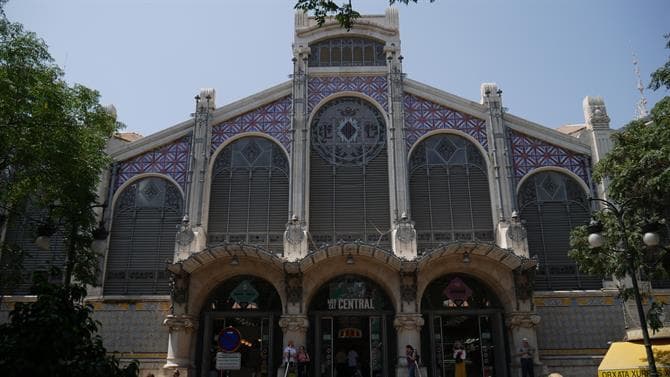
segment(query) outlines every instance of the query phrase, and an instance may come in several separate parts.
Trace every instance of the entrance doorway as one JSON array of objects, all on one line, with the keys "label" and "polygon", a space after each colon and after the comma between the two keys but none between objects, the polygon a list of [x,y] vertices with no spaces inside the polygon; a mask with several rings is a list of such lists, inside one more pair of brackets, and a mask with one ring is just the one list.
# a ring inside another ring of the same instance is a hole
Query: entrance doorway
[{"label": "entrance doorway", "polygon": [[336,278],[323,286],[312,301],[310,308],[311,322],[315,325],[309,330],[313,333],[308,337],[313,343],[311,347],[314,357],[314,369],[310,375],[321,377],[389,377],[391,360],[395,360],[395,337],[390,336],[392,332],[392,307],[385,293],[373,282],[360,276],[348,275]]},{"label": "entrance doorway", "polygon": [[267,377],[274,376],[281,361],[281,331],[277,323],[281,310],[280,298],[273,286],[265,280],[252,276],[239,276],[223,283],[212,292],[201,315],[200,339],[198,353],[200,362],[198,375],[202,377],[218,377],[222,374],[216,367],[216,354],[221,351],[219,337],[223,330],[232,327],[240,333],[240,345],[236,351],[240,358],[240,369],[227,371],[230,377]]},{"label": "entrance doorway", "polygon": [[455,377],[457,353],[463,352],[467,377],[508,377],[506,343],[503,328],[502,308],[495,296],[479,281],[471,277],[463,275],[448,275],[433,281],[427,288],[422,299],[422,313],[427,321],[422,330],[422,344],[424,365],[428,368],[430,377]]}]

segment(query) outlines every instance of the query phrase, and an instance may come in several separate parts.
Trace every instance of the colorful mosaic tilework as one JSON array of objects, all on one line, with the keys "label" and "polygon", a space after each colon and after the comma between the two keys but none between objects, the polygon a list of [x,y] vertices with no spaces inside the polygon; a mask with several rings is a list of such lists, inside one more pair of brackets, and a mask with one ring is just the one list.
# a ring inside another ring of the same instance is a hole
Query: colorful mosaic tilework
[{"label": "colorful mosaic tilework", "polygon": [[551,166],[555,166],[564,168],[574,173],[581,178],[588,184],[589,180],[588,175],[590,167],[590,158],[585,155],[579,154],[564,148],[550,144],[542,140],[528,136],[524,134],[509,130],[509,138],[511,145],[511,151],[513,160],[515,176],[518,180],[536,168]]},{"label": "colorful mosaic tilework", "polygon": [[286,149],[290,151],[291,137],[291,107],[292,105],[291,96],[287,96],[278,100],[236,117],[213,126],[212,131],[212,139],[211,150],[214,151],[226,140],[238,134],[246,132],[261,132],[266,134],[283,144]]},{"label": "colorful mosaic tilework", "polygon": [[403,100],[404,104],[405,128],[405,136],[408,149],[422,136],[431,131],[441,129],[453,129],[461,131],[468,134],[476,139],[487,150],[486,121],[443,106],[405,92]]},{"label": "colorful mosaic tilework", "polygon": [[343,91],[351,91],[360,92],[374,99],[387,111],[387,92],[388,88],[386,76],[354,76],[350,77],[330,76],[327,77],[314,77],[309,79],[308,90],[309,96],[308,107],[310,111],[323,99],[332,94]]},{"label": "colorful mosaic tilework", "polygon": [[191,142],[190,136],[186,136],[178,140],[145,153],[130,159],[120,162],[116,183],[115,190],[135,175],[146,173],[157,173],[164,174],[173,178],[181,187],[185,189],[187,176],[188,164]]}]

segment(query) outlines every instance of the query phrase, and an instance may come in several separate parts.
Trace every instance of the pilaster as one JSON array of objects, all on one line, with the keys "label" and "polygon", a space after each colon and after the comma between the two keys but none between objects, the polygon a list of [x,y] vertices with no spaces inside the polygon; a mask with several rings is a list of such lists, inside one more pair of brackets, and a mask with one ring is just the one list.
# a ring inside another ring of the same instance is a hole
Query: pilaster
[{"label": "pilaster", "polygon": [[[511,157],[506,136],[506,127],[504,121],[504,108],[502,102],[502,90],[498,88],[495,83],[483,83],[480,88],[481,92],[481,104],[486,105],[489,115],[486,125],[487,129],[488,153],[490,164],[489,168],[490,186],[493,196],[492,201],[493,207],[494,220],[501,221],[510,218],[516,206],[515,195],[515,190],[513,178],[513,169]],[[500,231],[498,235],[500,239]]]},{"label": "pilaster", "polygon": [[308,94],[308,77],[307,73],[310,50],[307,45],[294,46],[293,69],[293,91],[292,95],[293,109],[291,131],[292,132],[290,182],[290,215],[291,219],[288,223],[284,236],[284,256],[290,261],[298,260],[307,254],[308,246],[306,229],[307,225],[308,186],[308,160],[309,134],[307,98]]},{"label": "pilaster", "polygon": [[180,377],[188,376],[193,367],[190,357],[191,351],[191,344],[194,332],[197,330],[198,323],[196,318],[188,315],[180,315],[170,314],[164,320],[163,325],[168,327],[169,334],[168,341],[168,347],[166,363],[163,368],[167,370],[167,374],[179,372]]},{"label": "pilaster", "polygon": [[289,340],[293,340],[296,346],[305,345],[306,343],[306,335],[309,328],[309,321],[306,315],[300,314],[285,314],[280,317],[278,324],[282,330],[284,337],[283,343],[285,347],[288,344]]},{"label": "pilaster", "polygon": [[[407,362],[405,356],[405,348],[408,344],[413,346],[419,355],[423,354],[420,348],[421,344],[420,332],[425,322],[420,313],[398,313],[395,317],[393,324],[396,330],[397,342],[398,362],[396,366],[396,376],[407,376]],[[425,371],[421,371],[425,376]]]},{"label": "pilaster", "polygon": [[[409,216],[409,197],[407,163],[407,149],[405,143],[405,133],[403,103],[403,83],[404,75],[402,71],[402,58],[399,43],[388,43],[385,48],[388,66],[388,121],[387,130],[388,162],[391,224],[393,224],[392,239],[392,246],[395,254],[402,258],[413,259],[417,256],[416,234],[413,223]],[[391,7],[386,17],[393,18],[397,16]]]},{"label": "pilaster", "polygon": [[[591,146],[591,161],[593,166],[611,150],[612,146],[611,136],[613,131],[610,128],[610,120],[602,97],[594,97],[586,96],[583,101],[583,108],[585,120],[586,131],[583,136]],[[607,182],[602,182],[596,185],[597,194],[599,198],[606,198],[606,192]]]},{"label": "pilaster", "polygon": [[[529,345],[535,349],[534,356],[534,362],[536,365],[540,364],[539,355],[537,351],[537,338],[536,329],[539,324],[541,319],[540,316],[531,311],[517,311],[507,315],[507,324],[511,338],[512,354],[514,355],[519,348],[521,347],[522,339],[528,339]],[[518,357],[515,356],[513,365],[518,366],[519,362]]]}]

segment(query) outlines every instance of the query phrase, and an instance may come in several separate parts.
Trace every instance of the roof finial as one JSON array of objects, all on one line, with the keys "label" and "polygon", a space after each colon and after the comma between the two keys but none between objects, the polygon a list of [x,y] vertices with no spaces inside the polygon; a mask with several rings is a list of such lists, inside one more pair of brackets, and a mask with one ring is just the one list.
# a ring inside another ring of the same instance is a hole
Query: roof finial
[{"label": "roof finial", "polygon": [[636,113],[635,118],[640,119],[644,118],[648,116],[648,112],[646,106],[647,100],[644,94],[644,86],[641,79],[640,71],[639,66],[639,62],[636,54],[633,52],[633,58],[634,72],[636,76],[637,80],[637,89],[640,94],[640,98],[636,105]]}]

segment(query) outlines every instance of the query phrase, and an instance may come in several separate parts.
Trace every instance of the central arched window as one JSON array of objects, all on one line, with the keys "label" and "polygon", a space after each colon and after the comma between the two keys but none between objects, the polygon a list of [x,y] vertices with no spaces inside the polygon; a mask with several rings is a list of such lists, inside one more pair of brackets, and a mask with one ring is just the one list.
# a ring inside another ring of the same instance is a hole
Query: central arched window
[{"label": "central arched window", "polygon": [[354,97],[343,97],[331,101],[318,110],[314,116],[311,131],[310,174],[310,211],[309,226],[312,239],[318,245],[340,241],[359,241],[388,247],[389,241],[388,233],[390,226],[388,176],[385,121],[383,115],[371,104],[364,100]]},{"label": "central arched window", "polygon": [[493,228],[490,197],[486,164],[480,151],[474,144],[463,137],[452,134],[439,134],[421,141],[412,152],[410,159],[410,195],[412,214],[418,238],[418,249],[421,253],[437,247],[442,243],[474,240],[493,241]]},{"label": "central arched window", "polygon": [[208,244],[212,245],[238,242],[260,246],[267,250],[279,253],[283,253],[283,235],[288,217],[288,198],[289,178],[288,161],[285,153],[277,144],[265,138],[259,137],[247,137],[238,140],[225,147],[216,158],[212,174],[208,229]]},{"label": "central arched window", "polygon": [[590,212],[585,191],[575,180],[564,174],[553,171],[544,171],[532,175],[524,181],[519,191],[518,198],[521,219],[525,221],[528,237],[528,243],[530,255],[539,258],[539,269],[536,275],[535,290],[600,289],[602,284],[602,278],[586,276],[580,273],[575,262],[568,255],[570,230],[576,226],[588,223]]},{"label": "central arched window", "polygon": [[384,44],[378,41],[366,38],[356,37],[347,37],[345,38],[334,38],[321,41],[310,45],[311,49],[311,53],[309,59],[309,67],[315,67],[357,66],[384,66],[386,62],[384,51]]}]

